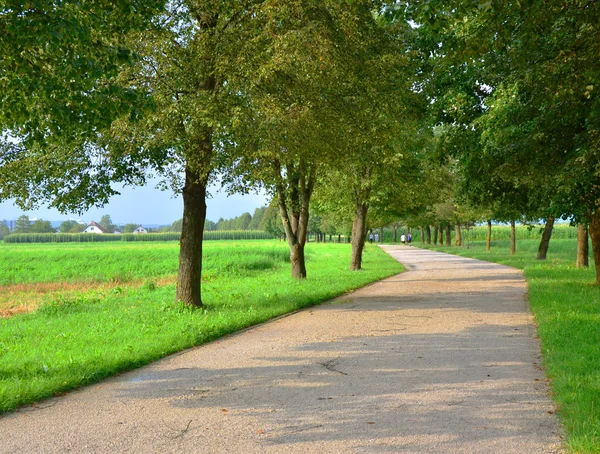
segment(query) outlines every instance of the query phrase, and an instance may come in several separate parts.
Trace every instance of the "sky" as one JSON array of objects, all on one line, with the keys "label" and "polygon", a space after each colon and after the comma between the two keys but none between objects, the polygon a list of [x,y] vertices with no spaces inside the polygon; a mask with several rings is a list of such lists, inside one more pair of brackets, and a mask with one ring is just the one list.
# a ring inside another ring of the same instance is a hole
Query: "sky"
[{"label": "sky", "polygon": [[[75,213],[63,214],[57,210],[44,207],[26,212],[30,219],[35,218],[54,221],[73,219],[80,219],[88,224],[93,220],[98,222],[104,214],[110,214],[113,224],[121,224],[132,223],[146,225],[167,225],[182,217],[183,205],[181,196],[174,197],[171,192],[158,190],[151,184],[143,187],[120,189],[121,195],[113,196],[107,205],[101,208],[94,208],[80,215]],[[220,218],[229,219],[240,215],[245,212],[253,214],[255,209],[268,204],[268,198],[265,193],[245,195],[237,195],[229,196],[215,187],[209,189],[212,196],[207,202],[207,219],[216,222]],[[12,220],[25,213],[11,201],[0,202],[0,220]]]}]

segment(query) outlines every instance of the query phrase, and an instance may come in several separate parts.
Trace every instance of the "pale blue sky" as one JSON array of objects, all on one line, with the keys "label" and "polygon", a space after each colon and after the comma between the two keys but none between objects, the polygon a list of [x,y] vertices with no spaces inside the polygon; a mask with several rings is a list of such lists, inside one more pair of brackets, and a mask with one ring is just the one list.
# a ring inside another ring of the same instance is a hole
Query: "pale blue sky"
[{"label": "pale blue sky", "polygon": [[[56,210],[43,207],[39,209],[25,212],[32,218],[38,218],[51,221],[66,220],[70,218],[80,219],[87,223],[93,220],[98,222],[103,214],[109,214],[114,224],[134,223],[139,224],[153,224],[166,225],[182,217],[183,205],[181,196],[174,198],[171,192],[156,190],[153,185],[143,187],[121,189],[121,196],[115,196],[102,208],[94,208],[81,215],[73,214],[62,214]],[[213,197],[207,201],[207,219],[217,222],[220,217],[227,219],[235,217],[245,212],[253,214],[255,209],[268,203],[267,196],[263,193],[256,195],[237,195],[229,196],[215,188],[209,189]],[[14,219],[23,214],[23,210],[16,206],[10,201],[0,203],[0,220],[4,219],[9,220]]]}]

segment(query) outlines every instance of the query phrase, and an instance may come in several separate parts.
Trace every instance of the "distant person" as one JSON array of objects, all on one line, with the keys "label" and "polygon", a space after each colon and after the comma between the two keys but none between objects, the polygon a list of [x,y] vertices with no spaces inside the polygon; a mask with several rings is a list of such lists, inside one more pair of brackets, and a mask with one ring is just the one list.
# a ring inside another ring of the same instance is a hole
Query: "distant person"
[{"label": "distant person", "polygon": [[409,247],[412,241],[412,234],[409,232],[407,236],[407,241],[409,245]]},{"label": "distant person", "polygon": [[406,243],[406,235],[402,234],[401,237],[401,241],[402,245],[405,245]]},{"label": "distant person", "polygon": [[373,243],[373,235],[374,234],[370,233],[369,238],[369,242],[372,243]]},{"label": "distant person", "polygon": [[379,236],[376,232],[375,237],[375,242],[378,243],[379,241]]}]

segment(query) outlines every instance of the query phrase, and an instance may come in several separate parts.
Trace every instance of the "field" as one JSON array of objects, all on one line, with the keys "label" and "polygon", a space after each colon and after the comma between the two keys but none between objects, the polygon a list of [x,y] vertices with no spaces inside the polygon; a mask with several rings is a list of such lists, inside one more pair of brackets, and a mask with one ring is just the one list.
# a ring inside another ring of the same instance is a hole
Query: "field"
[{"label": "field", "polygon": [[600,287],[594,284],[595,276],[592,256],[590,269],[577,269],[575,265],[577,240],[561,239],[552,239],[546,262],[535,260],[539,243],[535,240],[523,240],[517,242],[517,253],[514,257],[509,255],[509,242],[505,240],[493,242],[490,253],[485,253],[485,243],[480,241],[471,242],[468,247],[429,247],[436,250],[505,264],[522,269],[528,282],[530,306],[537,322],[547,376],[551,383],[554,398],[558,406],[560,419],[565,428],[568,446],[574,453],[600,453]]},{"label": "field", "polygon": [[349,272],[350,244],[308,244],[306,250],[308,278],[300,282],[290,277],[289,251],[285,243],[271,240],[235,242],[215,241],[206,243],[203,270],[203,298],[206,308],[195,310],[174,303],[178,253],[178,243],[132,243],[0,244],[0,308],[5,316],[0,321],[0,413],[97,381],[119,372],[143,365],[171,353],[206,342],[285,313],[315,304],[366,284],[401,271],[401,266],[376,246],[367,246],[364,257],[364,271]]}]

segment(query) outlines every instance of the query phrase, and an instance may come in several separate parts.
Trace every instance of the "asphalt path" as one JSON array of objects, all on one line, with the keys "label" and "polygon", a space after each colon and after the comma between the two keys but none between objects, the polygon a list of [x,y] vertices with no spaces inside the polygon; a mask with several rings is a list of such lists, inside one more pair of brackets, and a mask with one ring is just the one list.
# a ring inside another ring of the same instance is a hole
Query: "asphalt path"
[{"label": "asphalt path", "polygon": [[0,418],[0,453],[101,453],[111,452],[283,453],[561,453],[560,429],[540,362],[540,349],[526,297],[526,284],[521,273],[513,268],[409,247],[387,246],[382,248],[406,266],[408,271],[334,300],[166,358],[151,365],[19,411]]}]

